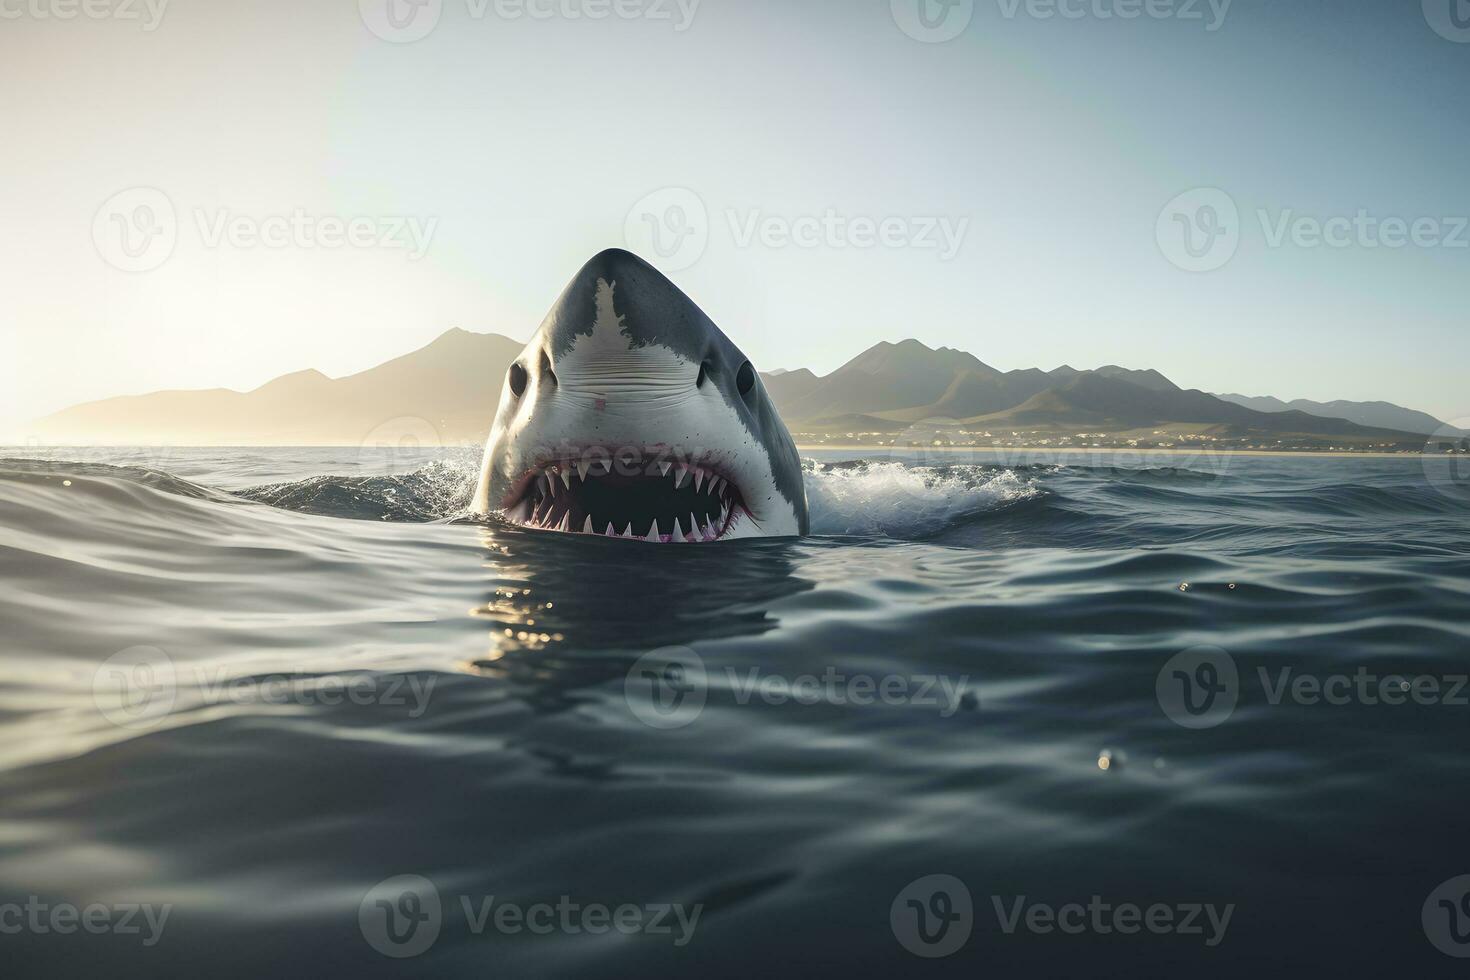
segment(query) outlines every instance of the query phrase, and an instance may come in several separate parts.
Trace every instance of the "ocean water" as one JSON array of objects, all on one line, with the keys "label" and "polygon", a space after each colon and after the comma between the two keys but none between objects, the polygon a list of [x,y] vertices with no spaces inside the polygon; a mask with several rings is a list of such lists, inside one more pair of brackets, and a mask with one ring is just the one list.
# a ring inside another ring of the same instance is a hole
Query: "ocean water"
[{"label": "ocean water", "polygon": [[665,547],[526,532],[465,514],[479,460],[476,451],[27,449],[0,450],[0,961],[6,976],[421,976],[450,977],[823,976],[1463,976],[1470,951],[1470,705],[1470,472],[1420,459],[1005,454],[900,456],[833,449],[806,461],[815,532],[808,539]]}]

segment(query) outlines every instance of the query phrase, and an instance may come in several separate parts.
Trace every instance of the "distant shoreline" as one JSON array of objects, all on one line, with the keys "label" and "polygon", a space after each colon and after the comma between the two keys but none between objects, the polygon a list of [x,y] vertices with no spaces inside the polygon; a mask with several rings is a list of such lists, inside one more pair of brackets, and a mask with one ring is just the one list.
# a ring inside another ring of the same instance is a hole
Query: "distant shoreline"
[{"label": "distant shoreline", "polygon": [[[848,451],[895,455],[913,455],[917,453],[1070,455],[1120,454],[1162,456],[1227,457],[1232,456],[1322,458],[1455,458],[1465,454],[1444,454],[1415,451],[1398,452],[1326,450],[1322,451],[1294,450],[1170,449],[1121,447],[945,446],[907,446],[901,447],[866,444],[822,444],[796,443],[799,452],[830,451]],[[0,454],[22,459],[25,452],[76,450],[256,450],[275,449],[290,450],[317,449],[362,450],[364,445],[338,444],[224,444],[214,445],[186,444],[0,444]],[[423,443],[420,449],[481,449],[481,443]]]},{"label": "distant shoreline", "polygon": [[1426,454],[1421,451],[1392,452],[1372,451],[1355,451],[1174,449],[1118,447],[1039,447],[1005,446],[978,447],[962,446],[903,447],[857,444],[811,444],[797,443],[799,452],[839,450],[897,454],[928,453],[1015,453],[1080,455],[1100,453],[1175,456],[1224,456],[1380,458],[1418,458],[1426,455],[1437,456],[1449,454]]}]

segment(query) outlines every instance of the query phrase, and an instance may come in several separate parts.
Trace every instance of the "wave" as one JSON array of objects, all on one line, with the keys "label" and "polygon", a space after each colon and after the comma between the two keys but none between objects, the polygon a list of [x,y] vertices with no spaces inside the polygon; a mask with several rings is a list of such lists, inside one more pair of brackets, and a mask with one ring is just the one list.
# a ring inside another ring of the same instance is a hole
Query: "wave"
[{"label": "wave", "polygon": [[473,493],[479,476],[478,459],[471,465],[464,459],[446,459],[432,462],[406,474],[379,476],[317,476],[298,481],[266,485],[238,491],[238,496],[282,509],[348,519],[425,523],[469,518]]},{"label": "wave", "polygon": [[[814,534],[871,534],[902,538],[921,538],[972,516],[1041,494],[1035,479],[1004,468],[974,466],[912,467],[896,462],[857,460],[833,465],[806,460],[803,468]],[[262,486],[240,491],[239,496],[283,509],[344,518],[406,522],[452,521],[472,518],[471,499],[478,476],[478,461],[444,460],[401,475],[369,477],[320,476],[294,482]]]},{"label": "wave", "polygon": [[964,464],[944,466],[908,466],[900,462],[858,460],[831,464],[807,461],[804,470],[813,534],[868,534],[910,539],[926,537],[977,516],[1044,495],[1036,477],[1010,468]]},{"label": "wave", "polygon": [[[944,541],[956,545],[1097,547],[1198,544],[1223,540],[1257,551],[1277,545],[1280,525],[1338,523],[1333,546],[1346,546],[1354,536],[1342,521],[1368,521],[1374,534],[1386,518],[1414,516],[1455,520],[1467,512],[1464,503],[1400,472],[1389,477],[1355,474],[1363,482],[1282,480],[1270,471],[1252,474],[1213,472],[1175,466],[1138,468],[1033,462],[971,463],[859,458],[802,462],[813,535]],[[116,513],[124,524],[167,509],[166,497],[240,505],[254,503],[280,510],[333,518],[393,523],[482,522],[470,509],[480,466],[479,452],[451,452],[408,460],[373,461],[350,454],[298,462],[257,455],[248,458],[267,474],[297,477],[253,486],[236,460],[229,490],[210,485],[220,469],[215,460],[198,483],[149,466],[60,459],[0,459],[0,476],[20,491],[58,493],[67,477],[66,498],[37,505],[61,513]],[[309,466],[338,472],[312,476]]]}]

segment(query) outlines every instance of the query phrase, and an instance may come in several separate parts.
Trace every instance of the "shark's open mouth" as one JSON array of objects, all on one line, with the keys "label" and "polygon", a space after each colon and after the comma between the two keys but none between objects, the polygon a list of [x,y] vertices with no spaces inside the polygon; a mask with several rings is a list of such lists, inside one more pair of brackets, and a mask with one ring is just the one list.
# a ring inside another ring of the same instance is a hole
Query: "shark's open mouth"
[{"label": "shark's open mouth", "polygon": [[750,517],[738,487],[722,473],[708,465],[647,457],[639,461],[584,458],[544,463],[522,478],[519,497],[505,511],[507,517],[518,524],[539,529],[637,539],[653,542],[706,542],[726,536],[740,519]]}]

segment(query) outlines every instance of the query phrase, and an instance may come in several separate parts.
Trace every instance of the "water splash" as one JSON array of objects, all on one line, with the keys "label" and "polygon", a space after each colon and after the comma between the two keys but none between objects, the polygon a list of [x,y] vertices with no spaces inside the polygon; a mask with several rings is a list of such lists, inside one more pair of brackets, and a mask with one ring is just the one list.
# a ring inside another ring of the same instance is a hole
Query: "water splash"
[{"label": "water splash", "polygon": [[830,464],[809,461],[803,465],[814,534],[876,534],[905,539],[922,538],[971,517],[1040,496],[1045,492],[1033,478],[1009,468],[975,465],[909,466],[896,461],[858,461]]}]

